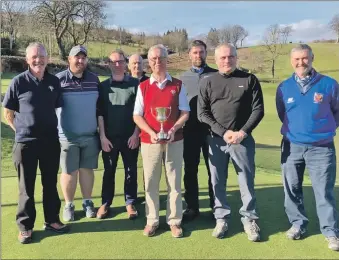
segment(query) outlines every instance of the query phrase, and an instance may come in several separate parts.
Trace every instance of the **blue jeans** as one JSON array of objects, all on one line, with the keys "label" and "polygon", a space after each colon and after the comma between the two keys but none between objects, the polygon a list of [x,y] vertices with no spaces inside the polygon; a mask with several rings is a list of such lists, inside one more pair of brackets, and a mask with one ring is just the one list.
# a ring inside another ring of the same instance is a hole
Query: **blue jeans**
[{"label": "blue jeans", "polygon": [[284,205],[286,213],[291,224],[296,227],[307,228],[308,220],[304,207],[302,186],[305,167],[308,169],[315,197],[317,213],[320,224],[320,229],[323,235],[328,236],[332,236],[338,234],[338,218],[336,210],[334,194],[334,188],[336,176],[336,158],[335,147],[333,142],[318,146],[302,145],[298,145],[283,139],[282,146],[281,160],[285,199]]},{"label": "blue jeans", "polygon": [[231,211],[230,207],[227,202],[226,191],[226,187],[228,175],[228,168],[229,160],[231,159],[235,168],[238,177],[238,181],[243,205],[238,212],[244,217],[242,219],[243,223],[247,221],[259,219],[256,210],[256,201],[254,188],[255,166],[254,158],[255,156],[255,142],[252,136],[250,135],[239,144],[235,145],[228,145],[221,137],[215,136],[208,136],[209,154],[209,165],[211,173],[211,178],[212,186],[215,198],[214,215],[217,221],[217,222],[228,221],[230,217]]}]

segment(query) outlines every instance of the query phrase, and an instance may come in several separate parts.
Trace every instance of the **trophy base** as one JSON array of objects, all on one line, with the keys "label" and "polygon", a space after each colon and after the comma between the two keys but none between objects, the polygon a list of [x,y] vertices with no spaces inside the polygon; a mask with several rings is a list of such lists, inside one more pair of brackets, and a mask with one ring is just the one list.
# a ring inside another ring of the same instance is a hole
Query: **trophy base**
[{"label": "trophy base", "polygon": [[169,140],[168,135],[167,133],[158,133],[157,136],[159,141],[164,141]]}]

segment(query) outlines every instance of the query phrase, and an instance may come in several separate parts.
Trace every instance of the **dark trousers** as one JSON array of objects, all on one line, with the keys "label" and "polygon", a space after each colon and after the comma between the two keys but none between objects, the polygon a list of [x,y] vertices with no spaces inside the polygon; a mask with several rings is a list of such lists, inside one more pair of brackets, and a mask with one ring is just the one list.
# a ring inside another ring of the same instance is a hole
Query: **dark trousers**
[{"label": "dark trousers", "polygon": [[256,200],[254,187],[255,169],[255,164],[254,160],[255,154],[255,142],[251,134],[247,136],[240,144],[227,144],[222,138],[217,136],[213,137],[211,136],[208,137],[209,149],[209,160],[211,173],[211,177],[215,198],[214,215],[217,221],[227,221],[230,217],[231,209],[227,202],[226,190],[227,184],[229,159],[231,159],[237,174],[242,203],[243,204],[239,211],[239,213],[243,216],[242,220],[244,224],[248,221],[259,219],[256,209]]},{"label": "dark trousers", "polygon": [[185,192],[184,197],[187,204],[187,208],[192,209],[199,210],[199,200],[198,195],[199,195],[198,172],[198,168],[200,161],[200,155],[202,150],[203,155],[208,174],[208,185],[210,202],[209,205],[213,210],[214,202],[214,198],[212,186],[211,181],[211,176],[209,167],[208,162],[208,147],[206,134],[198,131],[189,131],[186,129],[184,129],[184,150],[183,154],[184,162],[184,182]]},{"label": "dark trousers", "polygon": [[135,204],[137,197],[137,164],[139,148],[131,149],[128,147],[127,140],[119,139],[110,140],[113,146],[110,152],[106,152],[102,151],[102,157],[104,165],[104,170],[102,186],[102,204],[111,205],[114,197],[115,191],[115,176],[118,158],[120,153],[124,164],[125,173],[124,192],[126,205]]},{"label": "dark trousers", "polygon": [[13,149],[13,161],[18,174],[19,182],[19,197],[18,208],[16,218],[19,230],[24,231],[33,229],[36,217],[36,213],[34,195],[35,185],[38,163],[40,168],[43,191],[43,206],[45,222],[48,223],[53,223],[59,221],[59,213],[61,205],[57,189],[57,176],[59,168],[60,150],[60,144],[58,139],[52,140],[46,140],[48,139],[19,143],[15,143]]},{"label": "dark trousers", "polygon": [[297,228],[301,227],[306,228],[308,221],[304,206],[302,186],[305,168],[307,168],[310,176],[315,197],[317,214],[319,219],[320,229],[325,236],[333,236],[339,234],[338,223],[338,215],[336,209],[336,204],[334,194],[334,188],[336,177],[336,156],[335,147],[333,142],[318,146],[297,145],[285,140],[282,143],[282,153],[281,157],[283,181],[284,185],[285,200],[284,204],[286,213],[291,224]]}]

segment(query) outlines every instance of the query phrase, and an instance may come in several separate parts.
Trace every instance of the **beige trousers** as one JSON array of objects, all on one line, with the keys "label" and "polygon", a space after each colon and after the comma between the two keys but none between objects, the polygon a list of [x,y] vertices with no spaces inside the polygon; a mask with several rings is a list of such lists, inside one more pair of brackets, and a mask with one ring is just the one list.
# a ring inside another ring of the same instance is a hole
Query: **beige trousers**
[{"label": "beige trousers", "polygon": [[179,225],[181,224],[183,209],[181,191],[182,168],[183,160],[183,140],[182,140],[166,144],[155,144],[141,143],[141,153],[143,161],[145,188],[146,211],[147,225],[154,226],[159,225],[159,187],[162,171],[162,162],[164,162],[166,173],[166,180],[168,193],[167,196],[167,209],[166,220],[169,225]]}]

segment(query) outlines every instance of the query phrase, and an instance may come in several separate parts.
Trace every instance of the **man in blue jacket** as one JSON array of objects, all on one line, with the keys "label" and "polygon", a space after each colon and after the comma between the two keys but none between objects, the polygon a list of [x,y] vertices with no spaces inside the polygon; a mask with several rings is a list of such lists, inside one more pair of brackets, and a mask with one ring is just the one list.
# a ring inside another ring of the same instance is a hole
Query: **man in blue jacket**
[{"label": "man in blue jacket", "polygon": [[339,85],[334,79],[320,74],[312,66],[314,56],[311,48],[305,44],[301,44],[291,50],[291,64],[295,71],[293,75],[279,85],[276,95],[276,106],[279,117],[282,123],[281,134],[283,134],[281,159],[285,198],[284,204],[286,213],[292,226],[286,233],[287,237],[294,240],[299,239],[305,234],[308,221],[304,207],[302,185],[305,167],[307,167],[311,179],[316,201],[316,207],[321,231],[328,241],[328,247],[332,250],[339,251],[339,242],[338,217],[335,204],[334,189],[336,174],[336,154],[333,140],[339,123]]}]

